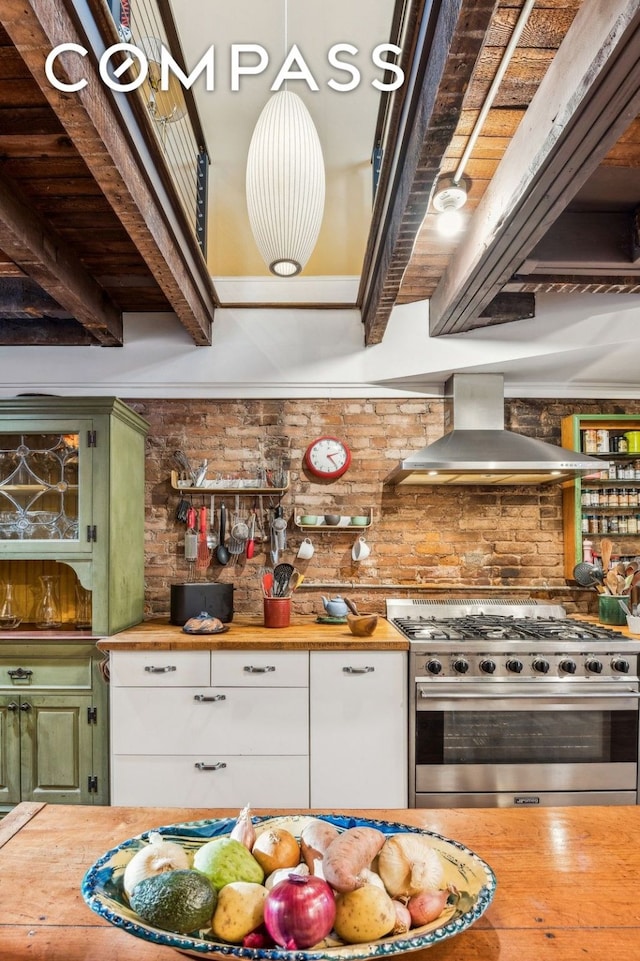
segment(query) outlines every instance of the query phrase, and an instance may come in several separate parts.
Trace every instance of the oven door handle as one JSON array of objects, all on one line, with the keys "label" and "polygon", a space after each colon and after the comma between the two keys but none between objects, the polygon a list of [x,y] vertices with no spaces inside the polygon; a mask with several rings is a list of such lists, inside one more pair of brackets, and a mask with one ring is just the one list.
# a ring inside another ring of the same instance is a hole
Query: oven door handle
[{"label": "oven door handle", "polygon": [[603,699],[624,699],[629,698],[640,699],[640,691],[630,689],[619,692],[604,691],[598,692],[570,693],[556,694],[548,692],[531,692],[503,693],[497,692],[491,693],[461,692],[443,692],[441,688],[437,693],[431,690],[419,689],[418,697],[422,699],[437,700],[484,700],[541,699],[559,702],[570,700]]}]

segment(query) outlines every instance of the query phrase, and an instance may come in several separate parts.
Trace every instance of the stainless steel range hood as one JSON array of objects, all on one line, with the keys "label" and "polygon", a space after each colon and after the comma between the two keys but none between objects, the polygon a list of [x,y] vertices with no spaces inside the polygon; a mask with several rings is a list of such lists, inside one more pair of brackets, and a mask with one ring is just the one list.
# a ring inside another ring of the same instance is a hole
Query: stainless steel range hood
[{"label": "stainless steel range hood", "polygon": [[443,437],[403,460],[384,480],[386,485],[486,485],[490,486],[537,485],[561,482],[570,478],[602,471],[607,466],[601,460],[504,429],[504,379],[502,375],[488,374],[453,374],[445,384],[445,425],[447,432]]}]

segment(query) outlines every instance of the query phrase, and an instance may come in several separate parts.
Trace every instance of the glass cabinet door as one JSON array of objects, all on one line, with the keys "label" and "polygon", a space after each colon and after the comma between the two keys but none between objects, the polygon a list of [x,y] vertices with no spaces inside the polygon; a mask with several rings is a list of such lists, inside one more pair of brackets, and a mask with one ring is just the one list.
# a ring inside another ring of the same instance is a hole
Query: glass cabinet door
[{"label": "glass cabinet door", "polygon": [[91,470],[90,423],[78,426],[77,422],[72,426],[47,423],[43,430],[32,429],[0,430],[0,551],[39,554],[86,551],[92,547],[86,529],[91,522]]}]

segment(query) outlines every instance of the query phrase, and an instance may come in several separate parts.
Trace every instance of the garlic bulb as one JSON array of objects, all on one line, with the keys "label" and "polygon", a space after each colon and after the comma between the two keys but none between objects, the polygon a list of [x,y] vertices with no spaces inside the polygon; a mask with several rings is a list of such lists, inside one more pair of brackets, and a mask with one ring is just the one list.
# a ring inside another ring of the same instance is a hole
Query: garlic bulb
[{"label": "garlic bulb", "polygon": [[292,874],[300,876],[308,876],[310,872],[308,867],[305,863],[301,863],[295,867],[283,868],[277,869],[267,876],[264,882],[264,886],[269,890],[281,881],[287,879]]},{"label": "garlic bulb", "polygon": [[253,823],[250,811],[250,805],[248,804],[240,811],[235,825],[230,834],[231,838],[236,840],[243,844],[251,852],[256,839],[256,832]]},{"label": "garlic bulb", "polygon": [[125,893],[129,899],[134,888],[138,882],[147,877],[169,871],[188,869],[190,865],[186,851],[177,843],[166,840],[158,832],[150,832],[149,837],[149,843],[137,851],[126,866],[123,878],[123,885]]},{"label": "garlic bulb", "polygon": [[378,871],[391,898],[409,897],[422,891],[429,890],[433,891],[443,886],[443,866],[439,855],[431,846],[428,838],[420,835],[408,834],[399,834],[387,838],[378,856]]}]

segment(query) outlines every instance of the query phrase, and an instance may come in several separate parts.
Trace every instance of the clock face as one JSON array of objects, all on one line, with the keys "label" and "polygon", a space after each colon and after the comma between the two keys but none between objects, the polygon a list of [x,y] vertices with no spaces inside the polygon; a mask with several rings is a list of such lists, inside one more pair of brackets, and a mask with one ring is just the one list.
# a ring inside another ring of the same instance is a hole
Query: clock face
[{"label": "clock face", "polygon": [[316,439],[310,444],[305,453],[304,460],[309,471],[317,476],[327,478],[336,478],[345,473],[351,463],[351,452],[345,443],[337,438],[325,436]]}]

